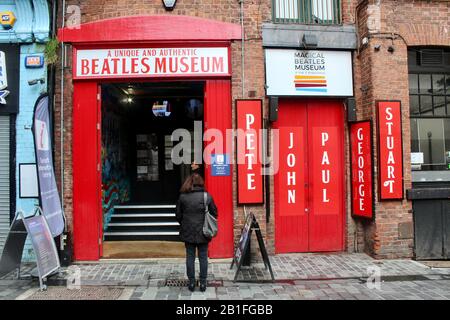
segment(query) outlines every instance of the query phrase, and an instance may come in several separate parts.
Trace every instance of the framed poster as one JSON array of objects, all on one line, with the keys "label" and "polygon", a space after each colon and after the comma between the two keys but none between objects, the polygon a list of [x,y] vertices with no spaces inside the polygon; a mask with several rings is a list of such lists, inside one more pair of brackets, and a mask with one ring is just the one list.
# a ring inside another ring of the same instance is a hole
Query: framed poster
[{"label": "framed poster", "polygon": [[236,100],[236,106],[237,128],[238,131],[237,140],[238,199],[238,204],[260,204],[264,203],[264,187],[262,171],[262,139],[261,135],[262,127],[262,100]]},{"label": "framed poster", "polygon": [[361,217],[371,219],[374,217],[373,176],[373,164],[372,121],[358,121],[350,124],[350,143],[351,167],[352,216]]},{"label": "framed poster", "polygon": [[269,48],[265,49],[267,94],[269,96],[330,96],[334,97],[353,96],[353,88],[352,55],[350,51],[311,50]]},{"label": "framed poster", "polygon": [[19,174],[20,178],[19,185],[20,189],[19,196],[21,198],[39,198],[39,193],[37,175],[37,169],[35,163],[20,163],[19,166]]},{"label": "framed poster", "polygon": [[404,197],[403,182],[403,155],[402,136],[401,105],[401,101],[377,101],[378,144],[378,177],[379,181],[378,186],[380,200],[402,200]]}]

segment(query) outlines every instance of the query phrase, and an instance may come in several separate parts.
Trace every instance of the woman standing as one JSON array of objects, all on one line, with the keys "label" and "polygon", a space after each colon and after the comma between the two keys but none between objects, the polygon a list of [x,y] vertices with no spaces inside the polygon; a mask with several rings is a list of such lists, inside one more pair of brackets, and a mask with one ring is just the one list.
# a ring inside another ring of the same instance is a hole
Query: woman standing
[{"label": "woman standing", "polygon": [[[200,289],[203,293],[206,290],[208,265],[208,244],[211,239],[207,238],[203,235],[203,227],[205,216],[205,206],[208,206],[210,214],[217,218],[217,209],[213,199],[210,194],[205,191],[203,178],[197,173],[195,173],[187,178],[180,191],[181,194],[177,204],[177,208],[176,217],[181,226],[180,234],[181,240],[185,242],[186,252],[186,267],[189,283],[188,287],[190,291],[194,291],[195,287],[195,257],[197,249],[200,266]],[[206,203],[205,205],[204,196],[206,193]]]}]

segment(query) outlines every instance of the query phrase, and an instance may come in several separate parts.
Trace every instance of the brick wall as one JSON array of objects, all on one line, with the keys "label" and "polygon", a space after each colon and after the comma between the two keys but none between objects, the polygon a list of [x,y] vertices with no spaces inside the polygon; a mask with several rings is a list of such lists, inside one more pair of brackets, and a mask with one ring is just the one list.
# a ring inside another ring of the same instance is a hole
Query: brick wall
[{"label": "brick wall", "polygon": [[[161,1],[137,0],[133,1],[125,0],[104,1],[98,0],[88,0],[82,1],[70,0],[66,2],[66,6],[78,6],[80,10],[82,23],[122,16],[163,14],[196,16],[231,23],[240,24],[240,6],[238,1],[222,0],[189,0],[178,1],[174,10],[170,13],[164,9]],[[244,7],[245,45],[245,72],[244,93],[242,93],[242,76],[241,41],[232,43],[232,66],[233,70],[232,83],[233,111],[235,99],[249,98],[260,99],[265,99],[264,80],[264,64],[261,33],[261,24],[271,19],[270,1],[266,0],[258,1],[245,1]],[[72,128],[72,96],[73,92],[72,79],[72,67],[64,68],[64,150],[63,154],[64,164],[64,206],[70,230],[72,231],[73,211],[72,184],[72,163],[71,150],[72,140],[71,136]],[[57,77],[55,119],[55,138],[57,149],[55,155],[56,171],[60,177],[61,151],[59,147],[61,139],[61,129],[60,125],[61,113],[61,69],[58,65]],[[243,208],[236,206],[236,182],[237,176],[234,170],[233,184],[235,242],[237,242],[244,222]],[[265,235],[266,235],[265,209],[263,205],[246,208],[256,214]],[[269,233],[266,237],[269,251],[273,253],[273,235]],[[62,20],[61,4],[58,25],[61,26]],[[267,101],[264,100],[264,113],[267,114]],[[233,113],[233,127],[235,124],[235,117]],[[69,14],[66,20],[74,17]],[[71,61],[70,48],[68,60]]]},{"label": "brick wall", "polygon": [[[355,64],[355,95],[358,106],[358,119],[376,119],[376,100],[401,100],[402,105],[404,182],[404,189],[411,189],[410,143],[409,98],[407,54],[408,47],[419,46],[448,45],[450,42],[449,31],[450,3],[441,1],[401,1],[362,1],[358,8],[357,18],[360,43],[360,47],[356,55]],[[400,230],[405,228],[411,230],[413,222],[411,201],[398,201],[376,202],[374,222],[357,222],[358,230],[358,247],[378,258],[404,258],[413,256],[413,234],[404,234]],[[369,40],[368,45],[362,45],[361,41],[366,36]],[[374,135],[374,150],[377,150],[376,129]],[[395,49],[393,53],[386,51],[390,45]],[[375,196],[378,197],[377,190],[377,181],[376,179]],[[374,163],[377,163],[377,153],[375,152]],[[375,178],[377,179],[377,169],[375,165]],[[378,51],[374,50],[375,46],[380,46]],[[373,127],[376,128],[376,120]]]},{"label": "brick wall", "polygon": [[[344,24],[357,24],[360,44],[363,37],[369,37],[369,44],[361,47],[353,54],[354,70],[354,90],[358,109],[357,113],[358,119],[376,119],[375,101],[379,99],[394,99],[402,101],[403,140],[404,160],[405,190],[411,187],[410,163],[410,143],[407,62],[406,55],[408,46],[431,45],[449,45],[449,17],[450,3],[443,1],[414,1],[342,0],[342,16]],[[346,250],[351,252],[356,251],[364,251],[378,258],[405,257],[412,257],[413,235],[399,235],[399,227],[412,225],[411,202],[407,201],[376,202],[376,219],[372,221],[363,221],[352,219],[351,214],[350,176],[348,136],[346,131],[346,186],[347,190],[346,207]],[[179,0],[174,11],[168,12],[164,10],[161,1],[135,0],[67,0],[66,6],[74,5],[80,8],[82,23],[121,16],[165,14],[194,16],[240,24],[240,6],[237,0]],[[246,32],[245,53],[245,79],[242,83],[241,41],[232,42],[232,83],[233,111],[235,99],[242,98],[264,99],[264,115],[267,116],[268,106],[264,88],[264,59],[261,35],[261,23],[271,21],[271,0],[244,1],[244,24]],[[72,170],[71,166],[72,96],[72,71],[70,66],[64,70],[64,147],[63,158],[65,163],[64,172],[64,206],[70,228],[72,227]],[[269,205],[271,214],[270,223],[266,223],[266,206],[251,206],[246,209],[255,213],[263,230],[269,253],[274,253],[274,206],[272,197]],[[61,136],[60,124],[61,106],[60,70],[59,68],[56,91],[55,133],[56,143],[56,171],[60,173],[61,152],[58,147]],[[243,208],[237,206],[236,180],[237,176],[234,170],[233,184],[235,242],[237,241],[244,221]],[[386,50],[389,45],[395,46],[395,52],[391,54]],[[381,45],[381,51],[374,52],[374,45]],[[376,150],[376,130],[374,130],[374,150]],[[273,196],[273,176],[269,186]],[[61,26],[61,4],[60,6],[59,22]],[[233,127],[235,124],[235,117],[233,113]],[[377,171],[375,166],[375,181]]]}]

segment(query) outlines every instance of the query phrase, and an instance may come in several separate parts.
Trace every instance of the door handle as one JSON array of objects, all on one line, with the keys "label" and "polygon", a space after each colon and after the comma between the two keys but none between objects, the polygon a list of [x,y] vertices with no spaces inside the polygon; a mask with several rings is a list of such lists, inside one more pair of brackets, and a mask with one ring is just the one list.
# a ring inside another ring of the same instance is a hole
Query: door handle
[{"label": "door handle", "polygon": [[309,213],[309,209],[307,208],[305,208],[305,212],[308,213]]}]

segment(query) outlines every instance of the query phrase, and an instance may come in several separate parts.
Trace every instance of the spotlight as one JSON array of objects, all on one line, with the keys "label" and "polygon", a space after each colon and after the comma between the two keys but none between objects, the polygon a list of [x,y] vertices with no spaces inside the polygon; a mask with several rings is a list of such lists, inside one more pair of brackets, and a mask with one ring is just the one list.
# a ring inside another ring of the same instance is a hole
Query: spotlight
[{"label": "spotlight", "polygon": [[395,50],[396,49],[392,46],[389,46],[388,48],[388,52],[393,53]]}]

